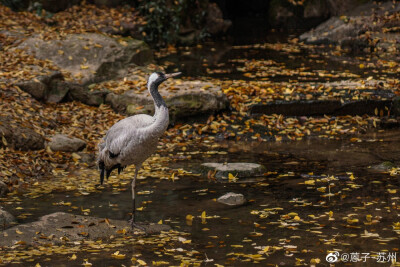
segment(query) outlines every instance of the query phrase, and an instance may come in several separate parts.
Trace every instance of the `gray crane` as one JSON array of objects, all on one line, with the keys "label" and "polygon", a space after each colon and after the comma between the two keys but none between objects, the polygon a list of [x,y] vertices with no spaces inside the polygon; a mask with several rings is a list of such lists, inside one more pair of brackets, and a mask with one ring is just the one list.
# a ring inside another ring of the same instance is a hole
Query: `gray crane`
[{"label": "gray crane", "polygon": [[155,114],[151,116],[144,114],[140,114],[128,117],[114,124],[108,131],[102,142],[99,145],[98,165],[100,172],[100,183],[103,184],[105,175],[107,180],[114,168],[118,170],[118,175],[127,165],[135,164],[135,173],[131,184],[133,209],[130,223],[132,228],[145,229],[135,223],[135,185],[138,172],[144,162],[150,155],[156,151],[159,137],[164,133],[167,128],[169,121],[169,113],[165,102],[158,91],[158,86],[167,79],[182,74],[178,73],[164,74],[160,72],[156,72],[151,74],[147,82],[148,90],[153,99],[155,107]]}]

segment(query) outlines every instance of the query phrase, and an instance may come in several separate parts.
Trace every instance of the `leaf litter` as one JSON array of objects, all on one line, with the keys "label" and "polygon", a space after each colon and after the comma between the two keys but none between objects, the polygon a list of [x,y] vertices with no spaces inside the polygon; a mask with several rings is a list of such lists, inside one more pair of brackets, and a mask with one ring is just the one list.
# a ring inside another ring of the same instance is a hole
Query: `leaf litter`
[{"label": "leaf litter", "polygon": [[[85,266],[91,266],[104,257],[137,265],[165,265],[198,266],[205,262],[215,262],[215,266],[272,261],[272,257],[295,258],[291,262],[298,265],[319,264],[322,257],[315,248],[323,245],[325,250],[347,250],[356,236],[371,241],[378,249],[399,251],[393,244],[398,241],[400,225],[394,214],[398,211],[398,185],[390,179],[396,179],[400,169],[394,168],[385,174],[385,190],[381,193],[389,200],[384,204],[378,197],[360,199],[352,196],[367,186],[370,190],[381,188],[382,179],[368,181],[354,173],[337,175],[315,174],[299,175],[292,172],[268,175],[268,184],[259,186],[267,190],[283,179],[297,179],[296,184],[306,196],[293,198],[287,204],[254,202],[248,212],[252,228],[243,239],[231,244],[213,229],[216,223],[229,219],[207,210],[192,211],[192,215],[184,213],[182,220],[187,226],[196,227],[199,223],[203,234],[209,234],[210,240],[206,247],[221,249],[225,253],[223,261],[213,253],[208,256],[199,253],[195,238],[186,232],[172,231],[149,237],[131,237],[121,231],[107,241],[84,241],[78,244],[28,247],[21,243],[10,249],[1,248],[0,264],[46,261],[49,255],[69,255],[69,260],[79,262]],[[385,99],[385,95],[376,94],[377,89],[390,90],[394,95],[399,95],[399,80],[393,76],[399,69],[398,63],[373,56],[358,58],[352,71],[330,70],[300,66],[293,67],[274,59],[235,59],[230,62],[237,65],[234,71],[241,74],[241,79],[221,79],[207,77],[207,81],[220,85],[229,100],[232,111],[209,116],[206,122],[178,123],[170,127],[160,143],[159,152],[149,159],[140,173],[140,180],[153,178],[177,183],[193,174],[180,168],[171,167],[171,158],[175,161],[191,160],[200,157],[220,156],[226,154],[216,142],[221,140],[250,141],[298,141],[312,137],[327,139],[349,139],[353,142],[369,142],[357,134],[378,128],[381,120],[390,115],[387,110],[377,110],[374,116],[353,116],[293,117],[276,114],[255,116],[248,115],[251,105],[269,103],[279,100],[334,100]],[[39,103],[14,85],[16,81],[31,80],[59,69],[49,61],[39,60],[23,51],[12,50],[18,40],[11,35],[0,34],[3,50],[0,55],[1,69],[1,96],[0,109],[3,114],[45,136],[61,133],[87,140],[86,153],[95,153],[97,143],[111,125],[124,117],[105,105],[95,108],[77,102],[53,104]],[[22,198],[37,199],[45,195],[60,192],[69,192],[79,197],[102,192],[104,188],[97,186],[98,171],[81,162],[75,154],[45,150],[22,152],[8,146],[7,140],[2,139],[0,158],[0,179],[6,182],[11,191],[1,203],[21,203]],[[39,34],[45,39],[59,39],[70,33],[99,32],[102,27],[118,27],[114,22],[123,20],[127,23],[144,23],[133,9],[101,9],[83,3],[48,19],[26,12],[16,13],[0,5],[0,11],[7,19],[1,21],[0,26],[26,35]],[[287,43],[236,46],[232,49],[270,50],[297,59],[307,49],[309,56],[306,60],[318,66],[333,56],[341,57],[346,53],[339,47],[315,54],[320,47],[302,44],[294,39]],[[133,89],[140,93],[145,90],[145,78],[132,81],[122,79],[95,84],[90,90],[106,88],[117,94]],[[134,170],[129,168],[119,176],[111,176],[108,184],[116,195],[127,190]],[[232,72],[205,64],[209,75]],[[344,214],[335,208],[335,202],[348,204],[351,211]],[[159,57],[179,52],[179,48],[170,47],[158,53]],[[351,80],[352,86],[332,84],[337,80]],[[58,206],[74,206],[69,200],[52,203]],[[230,174],[229,179],[234,186],[241,180]],[[272,230],[279,231],[281,237],[267,237]],[[76,207],[81,212],[89,214],[90,208]],[[19,218],[23,219],[33,215],[24,211]],[[311,249],[303,244],[307,242],[317,244]],[[143,194],[152,196],[153,190],[144,190]],[[145,77],[145,72],[137,71],[136,76]],[[68,81],[71,75],[61,70]],[[307,195],[313,195],[314,199],[308,199]],[[321,79],[330,83],[320,83]],[[380,75],[373,74],[376,69]],[[127,249],[133,245],[135,250]],[[150,69],[159,68],[153,65]],[[174,80],[171,85],[180,81]]]}]

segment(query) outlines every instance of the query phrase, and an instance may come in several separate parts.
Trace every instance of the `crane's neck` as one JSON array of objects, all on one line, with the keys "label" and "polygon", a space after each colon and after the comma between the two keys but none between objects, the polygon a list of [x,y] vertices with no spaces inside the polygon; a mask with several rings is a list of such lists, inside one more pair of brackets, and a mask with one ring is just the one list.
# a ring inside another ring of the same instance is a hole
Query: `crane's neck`
[{"label": "crane's neck", "polygon": [[164,100],[158,91],[158,84],[153,83],[149,85],[149,90],[154,102],[155,108],[155,112],[153,117],[154,119],[152,124],[148,127],[147,132],[148,135],[154,137],[158,137],[162,135],[166,129],[169,123],[169,112],[166,104]]},{"label": "crane's neck", "polygon": [[158,91],[158,84],[154,83],[150,83],[152,84],[149,84],[148,89],[153,99],[155,106],[156,113],[158,108],[159,110],[161,106],[162,108],[162,106],[166,108],[167,107],[165,102]]}]

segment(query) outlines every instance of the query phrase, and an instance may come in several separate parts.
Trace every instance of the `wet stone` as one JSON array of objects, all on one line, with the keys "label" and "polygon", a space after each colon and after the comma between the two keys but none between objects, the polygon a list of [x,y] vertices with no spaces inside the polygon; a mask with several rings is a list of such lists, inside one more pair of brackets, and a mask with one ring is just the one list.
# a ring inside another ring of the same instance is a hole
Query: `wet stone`
[{"label": "wet stone", "polygon": [[0,207],[0,230],[1,230],[5,229],[9,227],[16,222],[16,220],[14,216],[8,212],[2,209],[2,207]]},{"label": "wet stone", "polygon": [[369,168],[373,171],[380,172],[389,172],[394,168],[396,168],[396,165],[393,163],[389,161],[386,161],[379,164],[371,166],[371,168]]},{"label": "wet stone", "polygon": [[210,171],[215,171],[214,177],[221,179],[228,179],[230,173],[236,177],[246,178],[262,174],[265,168],[262,165],[254,163],[204,163],[201,165],[202,173],[206,174]]},{"label": "wet stone", "polygon": [[244,204],[246,200],[245,199],[243,195],[241,194],[230,192],[228,193],[227,193],[217,199],[218,202],[224,204],[231,206],[236,206]]},{"label": "wet stone", "polygon": [[43,216],[37,221],[15,226],[0,233],[0,246],[11,246],[17,244],[56,244],[72,242],[84,240],[92,240],[107,239],[111,236],[122,236],[126,234],[154,234],[170,230],[169,225],[149,224],[143,224],[139,223],[139,225],[145,228],[146,232],[137,229],[131,230],[130,225],[128,221],[116,220],[86,216],[77,215],[61,212],[57,212]]}]

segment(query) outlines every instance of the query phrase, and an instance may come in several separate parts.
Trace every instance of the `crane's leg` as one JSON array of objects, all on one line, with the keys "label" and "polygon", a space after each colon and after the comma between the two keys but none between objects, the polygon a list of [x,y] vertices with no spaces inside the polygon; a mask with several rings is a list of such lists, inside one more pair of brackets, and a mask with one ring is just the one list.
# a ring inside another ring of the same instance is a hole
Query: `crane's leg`
[{"label": "crane's leg", "polygon": [[137,228],[141,230],[145,231],[145,228],[137,224],[136,225],[135,218],[135,210],[136,212],[135,203],[135,194],[136,180],[138,172],[140,168],[140,166],[136,166],[134,177],[131,184],[132,192],[132,202],[133,206],[132,213],[132,217],[130,221],[131,226],[132,230],[133,228]]}]

